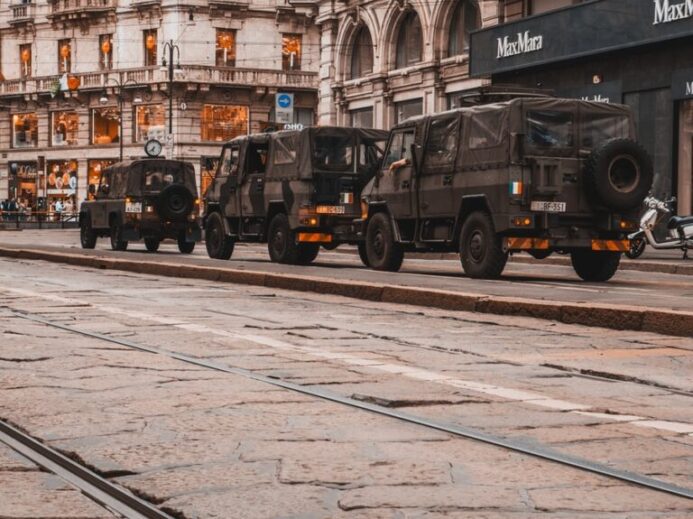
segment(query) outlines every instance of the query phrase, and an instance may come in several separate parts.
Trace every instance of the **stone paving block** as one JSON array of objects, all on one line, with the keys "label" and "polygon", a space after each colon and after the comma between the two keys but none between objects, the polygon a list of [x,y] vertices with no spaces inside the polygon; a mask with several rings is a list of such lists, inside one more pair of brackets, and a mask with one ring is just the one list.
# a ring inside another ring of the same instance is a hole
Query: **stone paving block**
[{"label": "stone paving block", "polygon": [[34,465],[28,460],[5,445],[0,442],[0,471],[27,471],[36,470],[36,466]]},{"label": "stone paving block", "polygon": [[112,518],[116,517],[83,495],[76,489],[70,486],[61,479],[54,475],[36,471],[28,472],[4,472],[0,470],[0,517],[16,519],[91,519]]}]

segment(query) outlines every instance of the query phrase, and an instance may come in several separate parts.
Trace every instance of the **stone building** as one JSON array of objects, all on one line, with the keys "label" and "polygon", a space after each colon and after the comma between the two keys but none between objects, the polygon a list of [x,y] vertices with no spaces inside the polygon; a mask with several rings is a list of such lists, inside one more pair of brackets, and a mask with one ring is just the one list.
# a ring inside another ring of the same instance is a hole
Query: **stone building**
[{"label": "stone building", "polygon": [[[88,196],[88,185],[97,181],[99,170],[117,159],[143,156],[143,142],[154,137],[164,142],[167,156],[194,161],[200,185],[204,189],[223,142],[236,135],[265,129],[273,120],[276,93],[294,93],[293,123],[313,124],[317,99],[320,31],[313,22],[317,11],[314,2],[279,0],[193,0],[184,4],[168,0],[11,0],[0,7],[0,184],[0,198],[13,197],[23,200],[35,210],[43,197],[48,208],[59,198],[78,203]],[[174,44],[172,73],[163,63],[171,64],[170,42]],[[66,88],[78,84],[74,92]],[[168,139],[171,124],[173,139]]]}]

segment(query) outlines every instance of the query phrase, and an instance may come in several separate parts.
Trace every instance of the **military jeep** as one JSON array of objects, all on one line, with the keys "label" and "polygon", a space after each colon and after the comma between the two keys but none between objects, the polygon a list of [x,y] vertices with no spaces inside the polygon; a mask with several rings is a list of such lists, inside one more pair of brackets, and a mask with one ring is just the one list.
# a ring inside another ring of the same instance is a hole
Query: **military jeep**
[{"label": "military jeep", "polygon": [[151,158],[116,163],[103,170],[98,187],[92,193],[96,199],[82,203],[79,217],[81,244],[83,248],[94,249],[98,237],[109,235],[112,249],[122,251],[127,249],[129,241],[144,239],[146,249],[151,252],[157,251],[162,240],[168,238],[176,240],[181,253],[192,253],[196,241],[200,241],[199,206],[193,165],[188,162]]},{"label": "military jeep", "polygon": [[[388,133],[384,131],[333,127],[322,127],[245,136],[234,139],[224,145],[215,178],[205,194],[205,213],[203,219],[207,251],[211,258],[230,259],[236,241],[267,242],[270,258],[275,262],[293,264],[310,264],[317,256],[321,247],[334,248],[340,244],[360,241],[353,221],[359,216],[359,199],[362,187],[373,177],[379,166]],[[365,258],[365,248],[360,251]]]},{"label": "military jeep", "polygon": [[653,176],[651,158],[636,141],[632,114],[626,106],[553,98],[525,98],[461,109],[407,120],[392,130],[382,168],[363,192],[360,224],[369,263],[373,269],[398,271],[406,251],[459,251],[464,272],[472,278],[496,278],[501,275],[509,254],[525,251],[539,260],[555,252],[570,254],[574,269],[583,280],[602,281],[610,279],[618,269],[621,253],[629,249],[627,234],[637,227],[638,209],[651,187]]}]

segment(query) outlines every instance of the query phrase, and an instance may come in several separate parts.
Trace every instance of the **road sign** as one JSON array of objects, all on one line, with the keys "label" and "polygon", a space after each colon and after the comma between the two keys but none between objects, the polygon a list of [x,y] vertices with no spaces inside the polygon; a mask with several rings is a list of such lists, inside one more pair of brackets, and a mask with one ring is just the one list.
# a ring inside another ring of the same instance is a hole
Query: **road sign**
[{"label": "road sign", "polygon": [[277,93],[275,97],[275,118],[277,123],[293,123],[294,107],[294,93]]}]

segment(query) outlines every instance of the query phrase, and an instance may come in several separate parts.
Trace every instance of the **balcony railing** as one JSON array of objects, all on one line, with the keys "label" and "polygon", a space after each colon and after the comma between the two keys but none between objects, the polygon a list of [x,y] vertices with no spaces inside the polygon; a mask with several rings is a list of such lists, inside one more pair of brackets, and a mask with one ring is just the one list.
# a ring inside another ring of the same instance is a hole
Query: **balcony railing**
[{"label": "balcony railing", "polygon": [[117,0],[56,0],[51,5],[49,17],[53,18],[68,17],[73,17],[77,15],[80,17],[92,14],[98,14],[116,9],[117,4]]},{"label": "balcony railing", "polygon": [[7,22],[12,25],[17,25],[33,21],[35,14],[35,4],[29,3],[13,3],[10,5],[11,17]]},{"label": "balcony railing", "polygon": [[[195,83],[221,86],[234,85],[254,87],[259,86],[298,89],[318,89],[318,74],[314,72],[214,67],[195,65],[182,65],[182,72],[174,74],[175,83]],[[115,87],[120,83],[126,86],[157,84],[164,84],[168,82],[168,70],[155,66],[118,70],[70,74],[80,79],[80,89],[92,89]],[[61,76],[44,76],[35,78],[15,79],[0,82],[0,96],[22,95],[32,93],[49,93]]]}]

